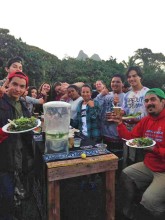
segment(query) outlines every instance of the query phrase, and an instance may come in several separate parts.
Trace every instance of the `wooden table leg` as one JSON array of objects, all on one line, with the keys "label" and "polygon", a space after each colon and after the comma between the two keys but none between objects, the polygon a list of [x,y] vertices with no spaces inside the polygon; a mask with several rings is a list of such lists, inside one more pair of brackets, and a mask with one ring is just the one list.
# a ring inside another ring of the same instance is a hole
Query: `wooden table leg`
[{"label": "wooden table leg", "polygon": [[48,207],[49,205],[48,210],[48,220],[60,220],[60,188],[59,181],[53,181],[55,182],[51,181],[53,182],[48,182]]},{"label": "wooden table leg", "polygon": [[106,220],[114,220],[115,218],[115,171],[111,170],[113,171],[107,171],[106,174]]}]

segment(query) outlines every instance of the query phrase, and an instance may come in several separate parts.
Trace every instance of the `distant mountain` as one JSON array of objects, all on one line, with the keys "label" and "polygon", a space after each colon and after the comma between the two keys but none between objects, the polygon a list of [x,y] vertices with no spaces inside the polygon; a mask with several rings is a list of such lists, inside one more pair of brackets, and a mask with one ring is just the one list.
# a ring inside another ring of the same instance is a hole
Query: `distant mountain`
[{"label": "distant mountain", "polygon": [[84,61],[88,58],[89,58],[87,54],[84,53],[83,50],[80,50],[78,55],[76,59],[79,60],[83,60]]},{"label": "distant mountain", "polygon": [[94,54],[89,58],[94,60],[97,61],[101,61],[101,59],[98,54]]},{"label": "distant mountain", "polygon": [[[87,54],[85,54],[83,50],[80,50],[78,55],[76,59],[79,60],[83,60],[84,61],[88,58],[89,58]],[[101,59],[98,54],[93,54],[90,58],[90,59],[98,61],[101,61]]]}]

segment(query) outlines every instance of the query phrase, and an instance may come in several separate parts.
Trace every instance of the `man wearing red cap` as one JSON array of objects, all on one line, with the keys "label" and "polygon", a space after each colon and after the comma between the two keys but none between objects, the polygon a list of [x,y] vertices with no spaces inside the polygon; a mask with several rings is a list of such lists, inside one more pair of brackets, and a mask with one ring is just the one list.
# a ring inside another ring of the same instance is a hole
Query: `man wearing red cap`
[{"label": "man wearing red cap", "polygon": [[[21,182],[21,179],[25,180],[29,173],[32,168],[33,155],[32,148],[32,137],[30,132],[19,134],[5,134],[0,128],[0,220],[1,219],[13,220],[14,210],[14,198],[17,198],[17,202],[25,196],[25,191],[23,186]],[[23,116],[26,117],[30,117],[30,114],[28,110],[24,105],[20,99],[20,98],[26,90],[28,85],[28,77],[22,72],[14,72],[9,75],[8,91],[4,94],[0,100],[0,127],[1,128],[8,123],[8,119],[12,120]]]}]

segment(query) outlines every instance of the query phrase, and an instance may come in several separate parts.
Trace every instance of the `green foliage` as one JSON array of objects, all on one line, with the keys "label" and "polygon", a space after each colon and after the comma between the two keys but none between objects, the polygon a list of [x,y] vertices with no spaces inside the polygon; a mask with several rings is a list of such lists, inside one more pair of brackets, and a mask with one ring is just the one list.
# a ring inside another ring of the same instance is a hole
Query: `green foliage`
[{"label": "green foliage", "polygon": [[[24,61],[23,70],[30,78],[30,84],[33,85],[39,86],[41,83],[46,82],[53,84],[58,81],[72,83],[80,81],[93,85],[96,80],[103,80],[109,88],[111,77],[116,73],[120,73],[124,75],[127,68],[132,65],[138,65],[142,68],[144,73],[143,82],[144,85],[150,87],[162,87],[165,81],[165,56],[161,53],[153,53],[149,48],[139,49],[136,51],[134,56],[129,57],[128,61],[122,61],[121,63],[117,63],[116,59],[112,57],[108,60],[96,61],[88,58],[85,60],[78,60],[70,57],[60,60],[55,56],[49,53],[34,46],[30,46],[23,42],[21,38],[17,39],[13,36],[9,34],[9,30],[0,28],[0,56],[5,64],[7,60],[14,56],[18,56],[22,57]],[[5,69],[0,67],[0,79],[4,78],[5,74]]]}]

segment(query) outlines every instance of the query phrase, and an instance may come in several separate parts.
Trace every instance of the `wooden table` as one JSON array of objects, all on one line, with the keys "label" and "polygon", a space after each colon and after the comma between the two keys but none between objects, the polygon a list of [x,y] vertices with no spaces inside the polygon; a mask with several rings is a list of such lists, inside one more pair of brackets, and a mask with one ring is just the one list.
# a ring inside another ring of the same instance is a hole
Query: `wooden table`
[{"label": "wooden table", "polygon": [[108,154],[106,155],[102,155],[98,156],[88,157],[85,159],[80,159],[82,158],[77,159],[61,161],[53,162],[46,163],[47,175],[47,181],[48,199],[48,203],[47,201],[48,207],[48,220],[60,220],[60,186],[59,182],[60,180],[74,177],[97,173],[105,172],[106,178],[106,220],[114,220],[115,218],[115,171],[118,167],[118,158],[113,154]]}]

